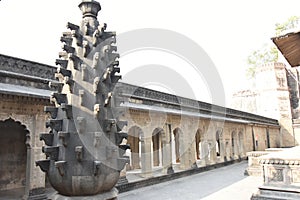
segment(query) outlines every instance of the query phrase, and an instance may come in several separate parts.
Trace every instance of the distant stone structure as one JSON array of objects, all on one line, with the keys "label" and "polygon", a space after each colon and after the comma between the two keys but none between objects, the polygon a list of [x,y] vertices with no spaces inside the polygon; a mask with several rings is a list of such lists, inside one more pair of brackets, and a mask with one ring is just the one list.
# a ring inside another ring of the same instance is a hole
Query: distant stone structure
[{"label": "distant stone structure", "polygon": [[256,71],[255,88],[246,92],[240,91],[234,94],[232,107],[234,108],[272,118],[278,119],[281,126],[282,126],[281,133],[285,139],[282,142],[282,146],[289,147],[297,145],[300,143],[299,116],[299,73],[297,68],[287,69],[286,65],[282,63],[268,63],[257,67]]},{"label": "distant stone structure", "polygon": [[[299,56],[300,54],[300,41],[299,32],[288,33],[288,34],[272,38],[273,41],[293,69],[287,68],[285,64],[279,63],[271,63],[257,67],[256,88],[257,93],[265,99],[265,101],[260,101],[256,106],[258,112],[267,113],[275,118],[279,119],[279,122],[282,128],[281,132],[283,140],[283,146],[295,146],[300,144],[299,109],[299,73],[297,68],[300,62]],[[263,185],[258,188],[258,192],[252,195],[252,200],[267,200],[280,199],[285,200],[296,199],[300,199],[299,175],[300,167],[299,169],[300,161],[299,146],[287,149],[273,149],[280,152],[271,153],[267,151],[261,152],[252,152],[248,153],[249,159],[249,166],[245,173],[252,175],[259,175],[263,177]]]}]

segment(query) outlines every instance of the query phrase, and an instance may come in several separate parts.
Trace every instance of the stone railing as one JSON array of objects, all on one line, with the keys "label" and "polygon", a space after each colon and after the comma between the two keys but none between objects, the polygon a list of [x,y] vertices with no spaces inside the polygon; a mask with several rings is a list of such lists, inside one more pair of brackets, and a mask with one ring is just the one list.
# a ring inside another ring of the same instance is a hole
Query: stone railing
[{"label": "stone railing", "polygon": [[276,152],[282,151],[284,149],[278,148],[270,148],[263,151],[255,151],[249,152],[247,153],[248,161],[248,167],[245,171],[245,175],[256,176],[262,176],[263,172],[263,167],[262,169],[261,161],[262,157],[271,153]]},{"label": "stone railing", "polygon": [[263,170],[262,172],[262,168],[260,164],[260,158],[261,156],[269,154],[271,152],[261,151],[252,151],[254,152],[249,152],[247,153],[248,161],[248,167],[245,171],[245,175],[256,176],[262,176]]}]

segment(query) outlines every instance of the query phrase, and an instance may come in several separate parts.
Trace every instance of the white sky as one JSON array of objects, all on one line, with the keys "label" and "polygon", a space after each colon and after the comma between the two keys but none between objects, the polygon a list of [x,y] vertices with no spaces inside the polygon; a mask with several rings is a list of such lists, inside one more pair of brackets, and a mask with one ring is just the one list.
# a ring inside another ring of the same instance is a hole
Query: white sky
[{"label": "white sky", "polygon": [[[178,32],[197,42],[208,54],[215,64],[222,78],[227,98],[227,105],[229,105],[232,92],[242,88],[244,84],[246,63],[247,56],[254,50],[270,40],[274,35],[274,25],[278,22],[283,22],[289,17],[295,15],[300,16],[300,0],[229,0],[225,1],[219,0],[150,0],[100,0],[102,8],[98,18],[100,22],[108,23],[108,30],[117,31],[118,34],[135,29],[144,28],[162,28]],[[0,23],[1,27],[0,42],[0,54],[4,54],[53,65],[62,45],[59,40],[62,32],[67,30],[65,26],[68,21],[79,25],[81,18],[81,12],[77,6],[81,1],[67,0],[53,0],[49,1],[33,0],[1,0],[0,5]],[[144,64],[136,61],[136,57],[132,55],[120,61],[121,72],[133,66]],[[198,93],[195,97],[201,100],[210,101],[205,95]],[[160,64],[161,55],[153,53],[156,64]],[[169,68],[175,62],[170,60]],[[168,61],[162,63],[168,66]],[[149,64],[149,60],[144,63]]]}]

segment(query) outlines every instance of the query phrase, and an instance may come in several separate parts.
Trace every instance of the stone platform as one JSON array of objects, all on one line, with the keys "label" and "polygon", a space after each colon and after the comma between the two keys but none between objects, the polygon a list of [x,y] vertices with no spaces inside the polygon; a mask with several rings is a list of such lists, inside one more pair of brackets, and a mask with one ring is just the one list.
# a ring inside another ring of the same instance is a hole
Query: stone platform
[{"label": "stone platform", "polygon": [[279,199],[283,200],[300,199],[300,147],[295,147],[279,152],[271,153],[271,154],[260,157],[260,163],[263,168],[263,175],[264,183],[259,189],[257,193],[252,195],[252,200],[260,200]]},{"label": "stone platform", "polygon": [[263,169],[260,163],[261,157],[275,152],[279,152],[283,150],[282,148],[269,148],[264,151],[255,151],[249,152],[246,154],[248,158],[248,165],[247,169],[246,169],[244,174],[246,175],[253,176],[262,176],[263,174]]},{"label": "stone platform", "polygon": [[61,195],[57,193],[55,193],[48,197],[48,200],[117,200],[118,192],[119,191],[115,188],[114,188],[110,191],[102,194],[91,196],[85,196],[69,197]]}]

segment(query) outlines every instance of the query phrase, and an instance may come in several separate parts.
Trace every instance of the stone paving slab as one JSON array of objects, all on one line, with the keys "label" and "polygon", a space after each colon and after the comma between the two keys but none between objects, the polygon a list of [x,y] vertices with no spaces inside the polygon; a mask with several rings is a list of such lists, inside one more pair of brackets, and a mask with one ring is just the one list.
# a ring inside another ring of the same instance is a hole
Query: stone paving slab
[{"label": "stone paving slab", "polygon": [[160,200],[181,200],[183,199],[188,200],[203,199],[208,200],[212,199],[217,200],[227,199],[234,200],[241,200],[250,199],[252,193],[256,192],[259,186],[262,185],[262,179],[259,177],[249,177],[242,175],[247,167],[247,162],[243,162],[217,169],[187,177],[171,181],[142,188],[120,194],[118,200],[138,200],[142,199],[147,200],[153,199]]}]

